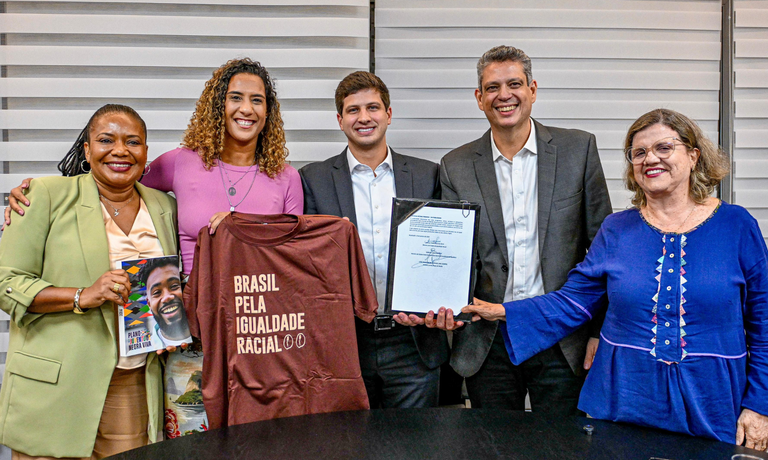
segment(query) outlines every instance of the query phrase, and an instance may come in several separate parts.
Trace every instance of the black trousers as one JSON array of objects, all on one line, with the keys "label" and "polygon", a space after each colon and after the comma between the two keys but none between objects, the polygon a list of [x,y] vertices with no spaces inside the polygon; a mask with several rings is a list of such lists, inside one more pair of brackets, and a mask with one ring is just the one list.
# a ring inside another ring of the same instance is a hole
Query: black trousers
[{"label": "black trousers", "polygon": [[438,403],[439,389],[440,367],[429,369],[421,358],[409,327],[398,326],[388,331],[374,332],[372,325],[364,323],[356,318],[358,347],[362,376],[365,383],[371,408],[421,408],[436,407]]},{"label": "black trousers", "polygon": [[467,391],[473,408],[495,408],[517,410],[524,410],[526,393],[530,393],[532,411],[557,415],[575,415],[580,414],[577,408],[578,398],[584,381],[583,377],[575,375],[557,344],[551,348],[543,351],[518,366],[512,365],[504,344],[501,331],[497,331],[488,356],[479,371],[466,379]]}]

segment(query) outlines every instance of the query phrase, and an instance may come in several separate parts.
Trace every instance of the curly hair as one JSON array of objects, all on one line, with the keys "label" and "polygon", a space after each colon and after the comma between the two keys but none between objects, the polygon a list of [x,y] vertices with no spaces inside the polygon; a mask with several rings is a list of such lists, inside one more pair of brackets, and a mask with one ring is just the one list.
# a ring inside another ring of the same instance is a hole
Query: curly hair
[{"label": "curly hair", "polygon": [[[659,108],[646,113],[636,120],[629,129],[624,142],[624,152],[631,148],[635,135],[641,131],[653,125],[660,124],[666,126],[675,131],[682,142],[689,150],[696,149],[700,150],[700,155],[689,178],[689,194],[695,202],[701,204],[711,195],[718,184],[730,172],[730,162],[726,153],[706,137],[701,129],[693,120],[678,112],[668,109]],[[624,173],[624,181],[627,189],[634,193],[631,201],[634,206],[641,207],[647,204],[646,195],[634,177],[634,167],[627,157],[627,163]]]},{"label": "curly hair", "polygon": [[258,137],[254,154],[260,170],[273,179],[284,169],[288,153],[280,108],[274,84],[267,71],[260,63],[247,58],[231,60],[213,72],[212,78],[207,81],[185,133],[182,146],[197,151],[208,171],[223,154],[226,131],[225,122],[225,100],[230,81],[234,76],[242,73],[255,75],[261,78],[264,83],[266,91],[267,116],[264,128]]}]

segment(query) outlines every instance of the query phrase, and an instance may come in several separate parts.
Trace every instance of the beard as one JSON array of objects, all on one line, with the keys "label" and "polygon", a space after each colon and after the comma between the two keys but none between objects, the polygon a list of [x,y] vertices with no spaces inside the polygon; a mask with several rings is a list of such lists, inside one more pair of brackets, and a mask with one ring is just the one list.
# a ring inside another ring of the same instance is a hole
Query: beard
[{"label": "beard", "polygon": [[[165,337],[174,340],[181,340],[190,336],[190,333],[183,304],[180,299],[176,298],[161,305],[158,309],[159,318],[155,319]],[[174,307],[177,308],[172,318],[166,318],[162,313]]]}]

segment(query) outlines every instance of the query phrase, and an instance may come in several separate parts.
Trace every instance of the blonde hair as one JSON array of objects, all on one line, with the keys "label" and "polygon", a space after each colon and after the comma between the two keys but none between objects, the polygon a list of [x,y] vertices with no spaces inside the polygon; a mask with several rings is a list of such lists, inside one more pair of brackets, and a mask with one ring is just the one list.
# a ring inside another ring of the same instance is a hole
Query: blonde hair
[{"label": "blonde hair", "polygon": [[[659,108],[646,113],[636,120],[629,129],[624,142],[624,151],[632,147],[633,139],[637,133],[653,125],[660,124],[668,127],[678,133],[678,137],[688,150],[697,149],[701,152],[689,179],[689,194],[695,202],[702,203],[711,195],[718,184],[730,171],[730,163],[726,153],[706,137],[701,129],[693,120],[678,112],[668,109]],[[647,205],[647,199],[644,192],[635,179],[633,165],[627,158],[627,163],[624,173],[624,181],[627,189],[634,193],[631,201],[634,206],[641,207]]]},{"label": "blonde hair", "polygon": [[221,156],[223,152],[226,132],[224,107],[226,95],[230,81],[235,75],[243,73],[257,75],[264,83],[266,91],[267,116],[264,128],[258,137],[254,158],[260,169],[272,179],[284,169],[288,153],[280,108],[273,82],[265,68],[259,63],[247,58],[231,60],[213,72],[212,78],[207,81],[204,89],[196,105],[195,111],[184,134],[182,145],[197,152],[204,164],[206,169],[210,169]]}]

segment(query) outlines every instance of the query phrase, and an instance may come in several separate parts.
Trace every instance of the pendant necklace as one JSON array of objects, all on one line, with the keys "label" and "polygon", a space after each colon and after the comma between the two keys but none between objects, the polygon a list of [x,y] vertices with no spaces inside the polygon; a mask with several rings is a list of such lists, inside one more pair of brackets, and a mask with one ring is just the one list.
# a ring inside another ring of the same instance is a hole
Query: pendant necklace
[{"label": "pendant necklace", "polygon": [[237,192],[236,185],[246,176],[250,173],[253,167],[256,163],[255,159],[254,157],[254,162],[242,176],[233,183],[230,179],[226,170],[222,167],[223,161],[219,166],[225,171],[223,171],[226,176],[227,181],[230,185],[227,191],[230,196],[234,196]]},{"label": "pendant necklace", "polygon": [[[252,188],[255,182],[256,173],[254,174],[250,185],[248,189],[238,203],[234,204],[233,205],[229,197],[232,196],[237,192],[233,185],[230,181],[230,187],[227,189],[224,176],[225,173],[222,164],[224,163],[219,160],[219,167],[222,183],[225,189],[225,194],[227,201],[230,206],[230,212],[234,212],[236,207],[242,203],[248,195]],[[245,177],[245,174],[240,178]],[[252,164],[251,168],[254,166]]]},{"label": "pendant necklace", "polygon": [[107,198],[101,194],[99,194],[102,199],[113,209],[113,216],[116,217],[118,216],[120,211],[130,204],[130,202],[134,199],[135,195],[134,193],[127,201],[124,205],[119,208],[115,208]]}]

